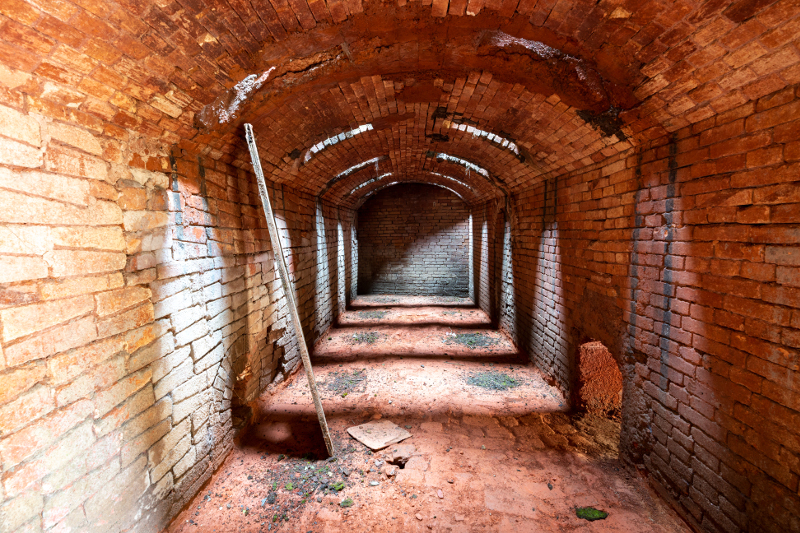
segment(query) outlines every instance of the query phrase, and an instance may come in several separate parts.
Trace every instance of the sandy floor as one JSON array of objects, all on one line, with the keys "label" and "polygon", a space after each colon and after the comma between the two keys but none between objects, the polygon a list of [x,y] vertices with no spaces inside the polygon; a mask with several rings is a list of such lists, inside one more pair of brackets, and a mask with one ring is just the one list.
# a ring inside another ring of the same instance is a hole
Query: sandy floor
[{"label": "sandy floor", "polygon": [[[597,416],[566,415],[564,397],[519,357],[509,339],[490,329],[486,315],[459,298],[361,297],[314,349],[314,370],[337,451],[336,460],[328,460],[303,372],[260,399],[255,425],[200,494],[175,520],[168,531],[405,532],[551,531],[684,532],[691,531],[647,487],[645,482],[617,461],[618,423]],[[412,444],[416,450],[403,469],[385,463],[384,452],[372,452],[346,434],[346,428],[379,418],[391,420],[413,434],[402,444]],[[605,520],[590,522],[576,517],[575,507],[592,506],[610,513]],[[500,390],[479,386],[499,384],[511,387]]]}]

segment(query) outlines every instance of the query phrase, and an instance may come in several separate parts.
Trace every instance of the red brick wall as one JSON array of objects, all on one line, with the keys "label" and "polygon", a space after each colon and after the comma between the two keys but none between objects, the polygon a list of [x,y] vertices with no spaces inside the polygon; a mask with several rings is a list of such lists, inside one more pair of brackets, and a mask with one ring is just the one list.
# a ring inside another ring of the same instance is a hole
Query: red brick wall
[{"label": "red brick wall", "polygon": [[645,467],[655,485],[673,500],[688,520],[707,531],[791,531],[800,528],[798,481],[800,474],[800,380],[800,295],[798,243],[800,239],[800,181],[798,177],[800,126],[798,87],[790,87],[682,129],[643,148],[549,182],[535,187],[514,200],[513,286],[503,296],[516,304],[502,319],[520,345],[532,353],[534,362],[568,389],[573,385],[576,346],[588,339],[602,340],[619,362],[625,379],[622,436],[624,457]]},{"label": "red brick wall", "polygon": [[[195,494],[231,449],[237,410],[299,365],[296,336],[288,330],[284,293],[275,275],[273,258],[252,174],[213,159],[175,149],[168,153],[162,144],[102,124],[88,125],[65,121],[60,107],[48,115],[30,113],[17,91],[5,89],[0,108],[0,227],[0,452],[2,459],[0,518],[5,530],[69,525],[80,530],[113,518],[112,528],[157,529]],[[316,239],[314,198],[281,186],[271,189],[309,343],[327,328],[343,303],[336,287],[339,274],[335,208],[322,204],[322,241]],[[137,515],[155,500],[159,507],[137,523]],[[331,268],[316,270],[325,247]],[[348,210],[342,210],[345,242],[349,242]]]},{"label": "red brick wall", "polygon": [[440,187],[417,184],[401,184],[384,189],[368,199],[358,212],[358,239],[359,243],[358,290],[360,294],[395,294],[468,296],[470,284],[469,275],[469,207],[453,193]]}]

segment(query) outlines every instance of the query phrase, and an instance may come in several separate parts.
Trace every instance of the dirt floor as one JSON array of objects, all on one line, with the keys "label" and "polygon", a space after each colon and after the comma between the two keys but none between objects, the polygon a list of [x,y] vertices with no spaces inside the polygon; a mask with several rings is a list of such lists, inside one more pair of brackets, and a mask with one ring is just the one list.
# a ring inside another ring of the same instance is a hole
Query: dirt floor
[{"label": "dirt floor", "polygon": [[[280,531],[285,532],[558,532],[563,531],[676,532],[690,531],[636,474],[626,469],[617,458],[619,424],[595,415],[568,415],[562,394],[546,382],[540,373],[519,357],[509,339],[491,327],[487,316],[465,299],[388,296],[360,297],[314,349],[314,371],[338,454],[328,460],[303,371],[261,398],[254,426],[196,498],[172,523],[168,532]],[[413,434],[400,444],[415,447],[403,467],[388,463],[398,445],[374,453],[348,435],[345,429],[375,419],[388,419]],[[606,519],[591,522],[576,516],[576,508],[591,506],[609,513]]]}]

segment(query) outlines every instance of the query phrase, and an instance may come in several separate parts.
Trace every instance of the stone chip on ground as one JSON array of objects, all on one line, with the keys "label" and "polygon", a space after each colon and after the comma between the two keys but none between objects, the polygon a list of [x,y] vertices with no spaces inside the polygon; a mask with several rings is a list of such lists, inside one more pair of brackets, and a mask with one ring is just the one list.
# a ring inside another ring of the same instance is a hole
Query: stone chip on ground
[{"label": "stone chip on ground", "polygon": [[392,446],[387,452],[383,453],[387,463],[399,466],[404,466],[412,456],[416,450],[415,446],[411,444],[403,444],[396,446]]},{"label": "stone chip on ground", "polygon": [[374,451],[380,450],[389,446],[400,442],[412,436],[409,432],[405,430],[388,420],[375,420],[364,424],[347,428],[347,432],[354,438]]}]

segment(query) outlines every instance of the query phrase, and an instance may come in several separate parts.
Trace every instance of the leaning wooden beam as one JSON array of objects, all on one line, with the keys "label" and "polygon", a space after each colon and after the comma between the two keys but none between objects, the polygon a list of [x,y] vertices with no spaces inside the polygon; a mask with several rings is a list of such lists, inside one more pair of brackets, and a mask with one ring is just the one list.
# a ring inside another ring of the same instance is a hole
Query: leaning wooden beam
[{"label": "leaning wooden beam", "polygon": [[296,334],[299,348],[306,375],[320,425],[328,452],[332,457],[336,454],[331,438],[316,384],[308,350],[305,340],[292,286],[290,281],[281,243],[267,191],[265,180],[251,124],[244,125],[253,167],[256,177],[276,263],[287,300],[289,311]]}]

